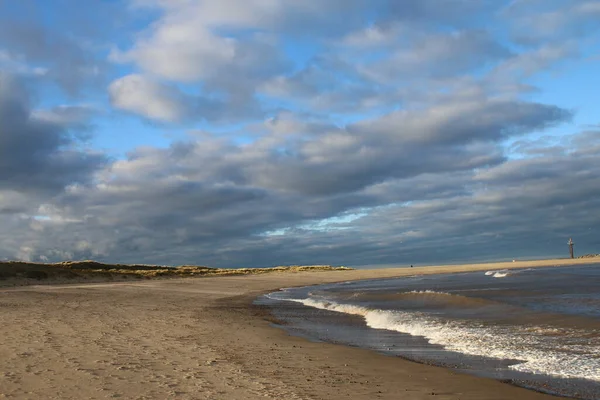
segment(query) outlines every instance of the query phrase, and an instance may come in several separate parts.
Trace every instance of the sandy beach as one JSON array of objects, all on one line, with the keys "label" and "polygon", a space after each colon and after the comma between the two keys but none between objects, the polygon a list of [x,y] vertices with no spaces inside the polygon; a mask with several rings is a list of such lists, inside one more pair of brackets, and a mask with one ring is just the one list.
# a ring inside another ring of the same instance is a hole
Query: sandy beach
[{"label": "sandy beach", "polygon": [[406,399],[474,400],[503,399],[550,399],[555,397],[516,387],[490,379],[461,374],[451,370],[416,363],[360,349],[323,343],[314,343],[288,334],[270,325],[268,312],[251,304],[256,295],[279,288],[331,282],[423,274],[562,265],[600,263],[600,259],[575,259],[457,266],[291,273],[81,284],[59,284],[0,288],[0,398],[21,399],[97,399],[112,398],[135,399]]}]

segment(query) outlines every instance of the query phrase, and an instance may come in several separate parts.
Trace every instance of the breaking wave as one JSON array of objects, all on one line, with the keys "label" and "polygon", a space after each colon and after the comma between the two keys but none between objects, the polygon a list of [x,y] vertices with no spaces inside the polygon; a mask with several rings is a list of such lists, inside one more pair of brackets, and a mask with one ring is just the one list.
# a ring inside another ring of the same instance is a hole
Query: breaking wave
[{"label": "breaking wave", "polygon": [[[479,356],[516,361],[510,368],[522,372],[547,375],[564,378],[577,378],[600,382],[600,338],[596,336],[592,338],[579,336],[577,331],[564,328],[557,329],[544,327],[492,326],[474,322],[442,319],[432,315],[419,312],[394,311],[369,308],[364,306],[343,303],[322,299],[310,298],[298,299],[278,299],[292,301],[309,307],[360,316],[364,318],[366,325],[374,329],[384,329],[422,337],[432,344],[441,345],[447,350],[475,356]],[[570,336],[569,345],[562,344],[558,346],[555,340],[557,336]],[[441,294],[432,291],[415,291],[419,293]]]},{"label": "breaking wave", "polygon": [[487,276],[491,276],[494,278],[502,278],[519,274],[526,272],[532,271],[531,267],[526,269],[513,269],[493,270],[485,272],[486,277]]},{"label": "breaking wave", "polygon": [[453,296],[453,294],[445,292],[442,292],[430,290],[412,290],[414,291],[407,292],[405,293],[414,294],[427,294],[436,295],[449,296]]},{"label": "breaking wave", "polygon": [[512,274],[510,271],[506,270],[500,270],[498,271],[488,271],[484,274],[487,276],[491,276],[495,278],[503,278],[512,275]]}]

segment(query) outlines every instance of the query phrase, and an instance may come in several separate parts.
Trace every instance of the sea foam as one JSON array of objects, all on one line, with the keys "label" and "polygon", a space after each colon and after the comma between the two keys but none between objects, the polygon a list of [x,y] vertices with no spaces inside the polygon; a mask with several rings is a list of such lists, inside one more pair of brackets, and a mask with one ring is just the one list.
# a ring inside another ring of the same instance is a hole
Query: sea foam
[{"label": "sea foam", "polygon": [[507,270],[501,270],[497,271],[488,271],[484,274],[487,276],[491,276],[494,278],[503,278],[511,275],[514,274]]},{"label": "sea foam", "polygon": [[600,382],[600,343],[594,347],[588,343],[577,345],[577,331],[563,331],[562,334],[574,336],[573,344],[566,347],[555,346],[551,337],[546,336],[547,329],[543,327],[530,328],[526,329],[514,326],[485,326],[481,324],[443,320],[425,313],[383,310],[313,298],[302,299],[279,299],[297,302],[314,308],[362,316],[368,326],[374,329],[384,329],[422,337],[432,344],[441,345],[447,350],[475,356],[480,356],[517,361],[510,368],[518,371],[537,374],[543,374],[557,377],[585,379]]}]

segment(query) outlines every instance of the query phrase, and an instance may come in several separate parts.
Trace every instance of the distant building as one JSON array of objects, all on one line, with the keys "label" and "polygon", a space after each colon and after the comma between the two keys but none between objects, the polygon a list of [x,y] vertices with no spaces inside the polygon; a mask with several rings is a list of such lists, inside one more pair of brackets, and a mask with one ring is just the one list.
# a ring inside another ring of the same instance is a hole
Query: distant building
[{"label": "distant building", "polygon": [[574,243],[572,240],[572,238],[570,238],[568,242],[569,247],[570,257],[572,260],[574,257],[574,251],[573,247]]}]

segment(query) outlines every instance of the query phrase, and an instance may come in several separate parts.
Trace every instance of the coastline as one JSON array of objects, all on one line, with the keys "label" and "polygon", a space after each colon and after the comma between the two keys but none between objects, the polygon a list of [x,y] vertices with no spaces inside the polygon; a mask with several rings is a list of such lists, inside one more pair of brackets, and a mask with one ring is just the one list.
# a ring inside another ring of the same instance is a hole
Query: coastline
[{"label": "coastline", "polygon": [[251,304],[258,295],[282,288],[363,279],[371,279],[426,274],[562,265],[600,263],[600,259],[575,259],[433,267],[311,272],[135,281],[114,283],[26,286],[0,289],[0,303],[5,323],[0,326],[0,334],[4,339],[0,346],[0,398],[96,399],[105,398],[149,399],[160,398],[195,399],[344,399],[474,399],[484,400],[516,398],[527,400],[557,399],[556,397],[509,385],[495,380],[467,375],[448,369],[422,364],[361,349],[326,343],[317,343],[289,335],[281,329],[273,327],[266,311]]},{"label": "coastline", "polygon": [[0,261],[0,287],[36,285],[51,285],[75,283],[125,282],[131,280],[149,280],[187,278],[214,276],[249,275],[271,273],[284,273],[308,271],[324,271],[345,270],[349,268],[326,265],[305,265],[277,266],[265,268],[217,268],[193,265],[185,265],[173,267],[159,265],[139,264],[109,264],[88,260],[81,261],[67,261],[55,263],[44,263],[13,261]]}]

